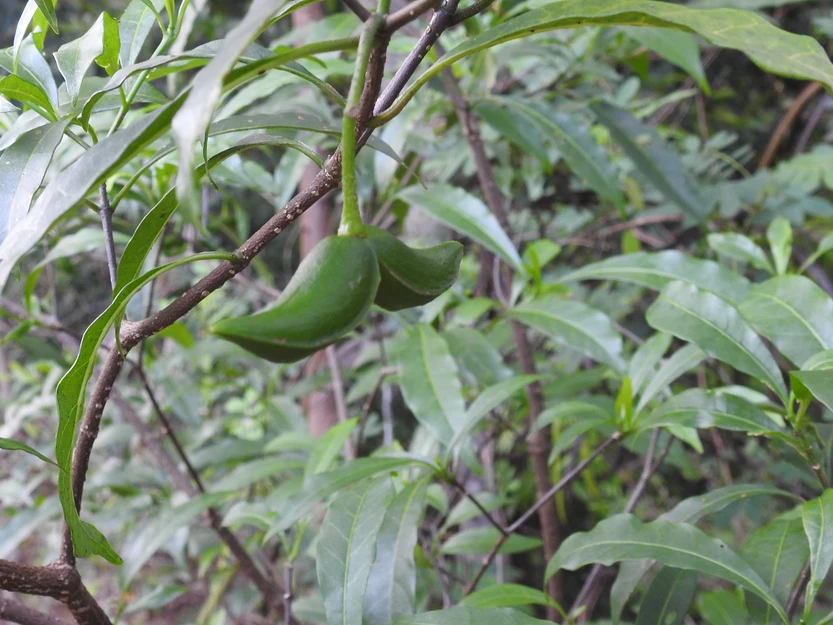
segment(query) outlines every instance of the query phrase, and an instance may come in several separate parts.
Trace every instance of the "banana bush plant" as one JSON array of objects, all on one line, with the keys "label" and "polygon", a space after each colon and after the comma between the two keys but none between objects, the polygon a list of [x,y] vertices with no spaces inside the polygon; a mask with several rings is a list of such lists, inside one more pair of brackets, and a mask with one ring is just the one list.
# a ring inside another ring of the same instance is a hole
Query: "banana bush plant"
[{"label": "banana bush plant", "polygon": [[[573,0],[494,3],[420,0],[372,7],[350,0],[302,28],[291,28],[293,14],[315,5],[309,0],[252,0],[220,39],[203,35],[213,9],[200,0],[130,0],[123,10],[96,16],[77,39],[65,36],[61,1],[29,0],[0,55],[0,283],[3,324],[2,496],[7,514],[0,527],[0,617],[19,623],[145,623],[160,615],[170,623],[302,622],[347,625],[579,623],[601,618],[638,624],[833,623],[827,580],[833,558],[833,298],[822,266],[833,240],[811,236],[833,226],[825,145],[753,175],[745,171],[751,151],[729,132],[697,137],[656,123],[657,115],[696,95],[700,107],[712,91],[699,48],[737,50],[762,72],[833,88],[833,65],[818,40],[783,30],[756,12],[645,0]],[[337,198],[339,227],[298,262],[294,260],[295,221],[326,196]],[[320,439],[308,435],[301,397],[330,392],[337,420]],[[673,76],[651,83],[653,58]],[[318,374],[305,363],[321,356],[329,365]]]}]

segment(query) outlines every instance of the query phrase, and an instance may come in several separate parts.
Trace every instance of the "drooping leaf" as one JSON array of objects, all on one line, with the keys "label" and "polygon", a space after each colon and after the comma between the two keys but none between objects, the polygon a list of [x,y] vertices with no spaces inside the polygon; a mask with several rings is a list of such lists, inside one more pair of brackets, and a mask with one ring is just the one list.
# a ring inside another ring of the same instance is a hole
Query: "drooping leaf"
[{"label": "drooping leaf", "polygon": [[410,186],[399,193],[399,198],[410,205],[415,205],[433,218],[485,247],[500,257],[522,275],[527,274],[522,261],[513,243],[484,203],[461,188],[442,184],[432,184],[425,188],[418,186]]},{"label": "drooping leaf", "polygon": [[57,466],[57,464],[52,460],[26,444],[12,439],[0,437],[0,449],[11,451],[22,451],[31,455],[47,463]]},{"label": "drooping leaf", "polygon": [[690,34],[664,28],[642,27],[624,27],[628,35],[680,68],[687,72],[697,83],[706,95],[710,95],[710,87],[701,61],[699,48],[696,39]]},{"label": "drooping leaf", "polygon": [[104,139],[83,154],[52,180],[38,198],[25,218],[19,222],[13,232],[14,236],[7,237],[0,245],[0,293],[3,288],[14,266],[41,238],[57,221],[76,206],[114,170],[133,158],[135,154],[163,133],[181,102],[181,98],[137,121],[130,126]]},{"label": "drooping leaf", "polygon": [[67,92],[74,107],[77,100],[83,78],[89,68],[104,52],[104,20],[105,14],[101,14],[91,28],[82,36],[61,46],[54,54],[58,68],[66,82]]},{"label": "drooping leaf", "polygon": [[462,599],[459,604],[462,607],[477,609],[485,609],[508,608],[519,606],[534,605],[551,606],[554,602],[541,590],[518,584],[505,583],[503,584],[494,584],[476,591]]},{"label": "drooping leaf", "polygon": [[395,621],[395,625],[552,625],[548,622],[536,619],[518,611],[506,608],[486,609],[478,609],[467,607],[458,607],[447,610],[434,611],[407,617],[401,617]]},{"label": "drooping leaf", "polygon": [[639,607],[636,625],[679,625],[683,622],[694,599],[697,587],[697,572],[690,570],[679,569],[669,566],[665,566],[659,571],[649,587]]},{"label": "drooping leaf", "polygon": [[607,127],[613,137],[633,162],[638,171],[644,175],[668,200],[673,202],[689,217],[699,221],[705,217],[704,203],[694,190],[678,154],[661,139],[654,128],[644,124],[623,109],[604,103],[592,104],[592,109],[601,123]]},{"label": "drooping leaf", "polygon": [[720,394],[693,387],[677,395],[665,402],[653,412],[638,420],[637,425],[638,429],[651,429],[655,427],[669,427],[680,426],[699,429],[714,427],[730,430],[747,432],[752,435],[782,429],[763,410],[739,397],[727,394]]},{"label": "drooping leaf", "polygon": [[[444,542],[440,549],[440,553],[449,555],[466,554],[488,554],[502,534],[494,527],[479,527],[461,531]],[[516,534],[512,534],[499,549],[498,553],[510,554],[523,552],[538,548],[542,545],[542,541],[537,538]]]},{"label": "drooping leaf", "polygon": [[265,539],[267,540],[279,532],[289,528],[311,511],[317,504],[340,490],[368,478],[381,473],[395,471],[408,467],[417,467],[433,471],[435,467],[425,461],[412,457],[372,457],[356,459],[334,470],[314,476],[304,484],[302,495],[271,528]]},{"label": "drooping leaf", "polygon": [[316,567],[319,585],[328,621],[331,625],[362,625],[364,604],[369,574],[376,554],[376,538],[394,494],[393,483],[387,476],[377,480],[369,481],[346,490],[333,500],[329,508],[318,537],[316,557]]},{"label": "drooping leaf", "polygon": [[529,301],[510,310],[507,314],[528,326],[545,334],[558,343],[573,349],[601,363],[607,364],[617,372],[623,372],[626,367],[622,358],[622,337],[612,326],[611,321],[604,313],[593,309],[580,301],[566,300],[556,296],[549,296],[543,298]]},{"label": "drooping leaf", "polygon": [[833,489],[826,489],[820,497],[805,503],[801,507],[801,513],[804,530],[809,543],[810,553],[810,579],[807,585],[805,596],[805,615],[804,620],[806,621],[816,596],[830,569],[833,564]]},{"label": "drooping leaf", "polygon": [[661,519],[648,523],[642,523],[631,515],[621,514],[609,518],[595,526],[590,532],[573,534],[563,542],[547,567],[546,580],[562,568],[574,570],[591,563],[611,564],[624,560],[638,560],[653,559],[667,566],[695,571],[729,581],[757,595],[772,605],[784,622],[788,622],[784,608],[757,573],[738,555],[721,542],[708,536],[694,526],[674,523]]},{"label": "drooping leaf", "polygon": [[763,249],[746,236],[738,233],[711,233],[707,238],[709,246],[719,254],[749,264],[754,267],[768,272],[771,274],[776,273]]},{"label": "drooping leaf", "polygon": [[55,447],[55,454],[58,465],[62,470],[58,479],[58,489],[65,519],[71,530],[76,556],[100,555],[112,563],[118,564],[122,561],[99,531],[81,520],[76,509],[72,489],[70,473],[76,428],[84,412],[87,385],[96,362],[97,351],[110,329],[123,312],[131,298],[142,288],[162,273],[185,264],[201,260],[227,259],[229,255],[225,253],[203,253],[173,261],[152,270],[130,282],[115,295],[112,302],[85,331],[77,356],[73,364],[60,381],[57,388],[57,400],[59,421]]},{"label": "drooping leaf", "polygon": [[465,423],[466,412],[457,368],[445,341],[430,325],[420,325],[411,329],[406,339],[396,346],[395,361],[399,369],[399,378],[405,402],[418,420],[440,441],[449,442]]},{"label": "drooping leaf", "polygon": [[739,305],[740,312],[756,331],[773,342],[780,351],[798,366],[802,366],[809,358],[821,351],[833,348],[833,299],[810,279],[796,275],[781,275],[756,285]]},{"label": "drooping leaf", "polygon": [[763,342],[742,317],[737,309],[717,296],[700,290],[696,287],[682,282],[674,282],[667,286],[646,313],[646,319],[652,327],[696,344],[708,355],[724,362],[762,381],[776,392],[782,400],[786,401],[787,394],[783,379],[777,364]]},{"label": "drooping leaf", "polygon": [[656,333],[646,341],[633,355],[628,365],[628,376],[631,381],[632,395],[636,396],[647,381],[651,378],[657,364],[670,346],[672,339],[671,335],[663,333]]},{"label": "drooping leaf", "polygon": [[792,229],[790,223],[786,218],[779,216],[772,221],[767,229],[767,238],[769,242],[772,255],[775,262],[775,268],[778,275],[782,275],[786,272],[789,262],[792,250]]},{"label": "drooping leaf", "polygon": [[[793,515],[783,515],[756,530],[745,542],[740,554],[764,580],[781,603],[786,605],[794,584],[807,560],[809,552],[809,545],[803,529],[801,519]],[[747,596],[747,606],[756,622],[765,625],[777,623],[778,619],[771,606],[753,596]]]},{"label": "drooping leaf", "polygon": [[559,278],[560,283],[587,280],[612,280],[635,283],[659,291],[672,281],[678,280],[694,284],[700,289],[714,293],[732,304],[742,300],[750,289],[749,282],[738,274],[727,269],[712,261],[696,259],[677,251],[670,250],[657,253],[643,252],[612,257],[583,267]]},{"label": "drooping leaf", "polygon": [[390,625],[396,617],[413,614],[415,606],[416,582],[416,569],[414,552],[417,542],[417,531],[424,509],[428,481],[420,480],[403,489],[395,498],[388,509],[377,537],[376,554],[368,579],[364,607],[364,617],[366,625]]},{"label": "drooping leaf", "polygon": [[635,412],[640,413],[648,404],[680,376],[698,365],[706,358],[706,354],[697,345],[689,344],[674,353],[659,369],[656,374],[648,381],[636,407]]},{"label": "drooping leaf", "polygon": [[41,183],[52,159],[54,152],[61,140],[69,120],[52,123],[30,130],[20,135],[14,143],[2,153],[3,165],[0,169],[0,245],[7,236],[27,214],[33,197]]},{"label": "drooping leaf", "polygon": [[124,549],[125,564],[120,571],[120,583],[122,588],[127,588],[144,565],[158,550],[164,546],[177,531],[193,522],[207,509],[220,503],[228,497],[228,493],[218,492],[201,494],[183,504],[165,509],[152,521],[143,523],[136,534],[129,538]]}]

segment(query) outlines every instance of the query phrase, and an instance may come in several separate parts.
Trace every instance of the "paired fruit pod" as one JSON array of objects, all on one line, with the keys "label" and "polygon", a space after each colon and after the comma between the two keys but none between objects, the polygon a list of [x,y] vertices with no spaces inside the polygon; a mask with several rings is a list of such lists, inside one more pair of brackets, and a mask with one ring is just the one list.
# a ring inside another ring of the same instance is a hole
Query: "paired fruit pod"
[{"label": "paired fruit pod", "polygon": [[413,249],[388,232],[372,226],[366,226],[366,240],[378,259],[381,280],[375,299],[377,305],[389,311],[396,311],[426,304],[450,288],[456,282],[463,253],[463,247],[459,242],[451,241],[427,249]]},{"label": "paired fruit pod", "polygon": [[351,236],[330,236],[321,241],[303,260],[284,291],[272,307],[251,315],[223,320],[212,326],[211,332],[240,346],[258,356],[272,362],[283,363],[295,362],[333,343],[359,325],[364,318],[375,299],[380,282],[379,264],[371,247],[364,239]]}]

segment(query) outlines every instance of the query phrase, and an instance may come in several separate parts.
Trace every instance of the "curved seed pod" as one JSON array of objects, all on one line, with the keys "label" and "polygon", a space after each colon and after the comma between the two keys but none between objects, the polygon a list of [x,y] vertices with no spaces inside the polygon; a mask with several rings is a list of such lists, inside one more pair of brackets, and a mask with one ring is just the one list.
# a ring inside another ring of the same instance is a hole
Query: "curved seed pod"
[{"label": "curved seed pod", "polygon": [[426,304],[450,288],[457,278],[464,247],[458,242],[451,241],[427,249],[412,249],[392,234],[378,228],[366,226],[366,240],[375,253],[381,270],[381,282],[374,302],[381,307],[391,311],[395,311]]},{"label": "curved seed pod", "polygon": [[260,357],[273,362],[284,363],[297,361],[331,344],[352,330],[363,320],[374,300],[381,278],[375,254],[364,239],[348,236],[331,236],[321,241],[305,258],[274,306],[252,315],[221,320],[211,328],[211,332],[242,347]]}]

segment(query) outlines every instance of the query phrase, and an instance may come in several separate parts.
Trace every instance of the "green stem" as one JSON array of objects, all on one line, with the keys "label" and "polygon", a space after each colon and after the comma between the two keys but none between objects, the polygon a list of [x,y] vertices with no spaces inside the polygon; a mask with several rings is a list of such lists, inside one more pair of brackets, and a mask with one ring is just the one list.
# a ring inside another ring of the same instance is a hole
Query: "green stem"
[{"label": "green stem", "polygon": [[[374,13],[365,24],[359,43],[355,68],[344,112],[342,126],[342,167],[343,209],[339,235],[360,236],[364,234],[365,230],[360,211],[356,179],[356,125],[358,110],[370,56],[376,35],[384,20],[383,13]],[[380,0],[381,4],[388,0]]]}]

